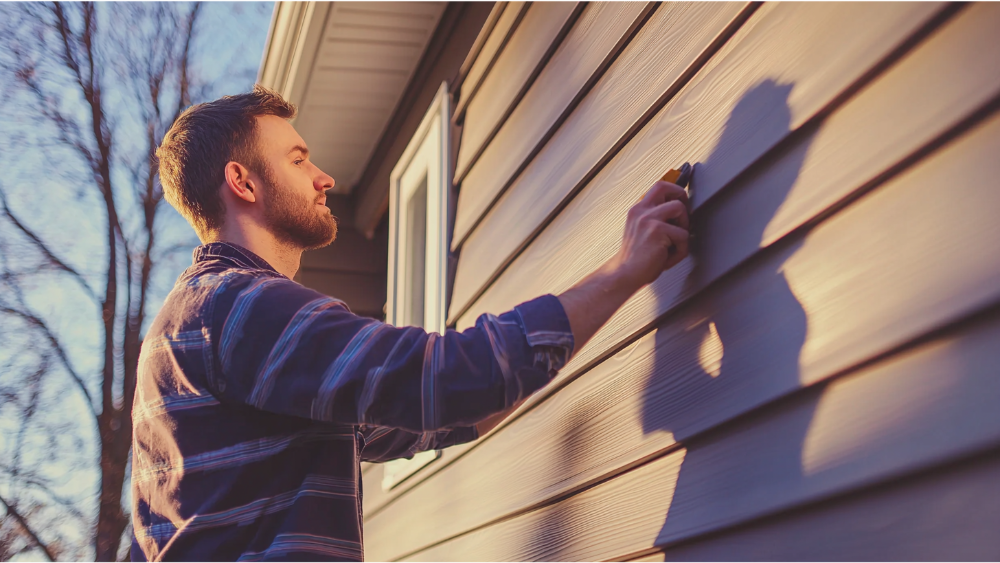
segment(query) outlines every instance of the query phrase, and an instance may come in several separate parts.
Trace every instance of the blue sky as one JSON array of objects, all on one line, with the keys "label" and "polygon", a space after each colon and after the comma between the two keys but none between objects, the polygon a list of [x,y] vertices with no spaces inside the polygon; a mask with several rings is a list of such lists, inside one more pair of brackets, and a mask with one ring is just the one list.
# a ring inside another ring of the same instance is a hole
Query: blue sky
[{"label": "blue sky", "polygon": [[[85,171],[62,149],[52,146],[51,129],[16,108],[16,103],[5,103],[0,109],[0,180],[13,208],[73,266],[84,272],[92,287],[103,287],[104,216]],[[274,3],[207,2],[202,9],[193,71],[209,84],[210,98],[247,91],[252,87],[261,60]],[[58,412],[65,431],[54,438],[60,457],[51,461],[37,457],[52,447],[39,438],[27,443],[37,445],[35,460],[53,479],[53,487],[59,494],[79,500],[77,506],[89,516],[95,514],[97,477],[93,430],[82,395],[68,384],[66,374],[54,374],[47,379],[45,403]],[[77,371],[91,382],[91,393],[96,393],[101,360],[98,310],[73,282],[58,274],[34,273],[27,287],[27,300],[33,308],[44,316],[65,342]],[[156,312],[179,273],[190,264],[190,250],[198,243],[192,229],[166,204],[160,214],[158,239],[179,249],[159,263],[148,305],[147,323]],[[0,365],[29,360],[30,336],[0,317]],[[76,557],[93,558],[88,530],[77,524],[78,529],[62,529],[58,535],[83,547]],[[0,455],[4,455],[17,431],[17,423],[0,407]],[[122,147],[144,145],[143,132],[125,124],[115,142]],[[129,191],[119,180],[118,208],[134,210]],[[0,384],[18,385],[11,377],[24,377],[22,370],[10,369],[0,375]],[[38,560],[44,557],[35,550],[24,552],[15,559]],[[8,497],[15,492],[0,474],[0,493]],[[0,228],[5,245],[13,240],[10,230]],[[6,90],[4,102],[24,101]],[[17,7],[8,5],[0,9],[0,18]],[[75,526],[69,520],[57,524],[63,528]],[[38,521],[44,531],[45,518],[43,514]],[[0,38],[0,49],[8,38]]]}]

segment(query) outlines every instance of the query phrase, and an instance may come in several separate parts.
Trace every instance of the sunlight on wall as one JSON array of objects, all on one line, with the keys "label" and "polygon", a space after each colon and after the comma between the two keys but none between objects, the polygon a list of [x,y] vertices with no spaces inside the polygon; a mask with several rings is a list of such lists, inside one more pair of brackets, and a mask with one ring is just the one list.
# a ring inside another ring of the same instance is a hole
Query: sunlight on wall
[{"label": "sunlight on wall", "polygon": [[[789,286],[808,317],[807,337],[800,354],[800,379],[804,384],[865,358],[950,318],[955,312],[988,297],[995,286],[996,269],[970,241],[996,240],[997,224],[994,210],[977,193],[978,186],[996,173],[984,165],[995,159],[992,141],[1000,137],[1000,119],[994,121],[941,151],[931,160],[908,171],[830,219],[806,237],[780,268]],[[955,184],[950,178],[962,170],[982,170],[976,180]],[[949,185],[948,206],[927,205],[939,195],[940,185]],[[938,257],[947,257],[947,267],[942,267]]]},{"label": "sunlight on wall", "polygon": [[[933,434],[934,428],[919,428],[926,425],[931,413],[940,409],[946,398],[954,395],[962,382],[961,378],[943,376],[955,368],[949,361],[950,357],[962,357],[950,341],[873,370],[864,370],[859,374],[833,383],[819,400],[802,449],[802,467],[804,475],[812,475],[860,462],[878,464],[881,457],[887,460],[899,458],[891,454],[903,445],[900,436]],[[901,395],[900,373],[906,373],[907,381]]]},{"label": "sunlight on wall", "polygon": [[714,378],[720,376],[724,352],[724,347],[714,322],[710,322],[699,349],[699,364],[705,372]]}]

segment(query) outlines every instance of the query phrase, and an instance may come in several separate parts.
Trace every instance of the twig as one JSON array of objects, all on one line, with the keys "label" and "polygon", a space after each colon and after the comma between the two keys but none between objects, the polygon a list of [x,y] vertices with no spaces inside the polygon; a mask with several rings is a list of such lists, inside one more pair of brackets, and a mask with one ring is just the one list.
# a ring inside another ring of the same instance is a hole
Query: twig
[{"label": "twig", "polygon": [[83,288],[92,300],[97,301],[97,296],[84,277],[77,271],[55,255],[48,247],[43,240],[21,221],[13,212],[7,204],[6,196],[2,187],[0,187],[0,204],[5,215],[12,224],[34,243],[50,262],[59,269],[71,275]]},{"label": "twig", "polygon": [[24,517],[9,503],[0,495],[0,502],[4,507],[9,515],[13,517],[31,539],[44,553],[49,561],[55,561],[56,559],[46,544],[42,542],[36,533],[28,524]]},{"label": "twig", "polygon": [[83,380],[76,372],[71,363],[66,353],[58,339],[43,320],[35,314],[13,308],[5,304],[0,304],[0,312],[17,316],[34,326],[43,332],[55,352],[71,377],[76,383],[86,398],[91,407],[91,411],[95,418],[95,424],[97,413],[92,397]]}]

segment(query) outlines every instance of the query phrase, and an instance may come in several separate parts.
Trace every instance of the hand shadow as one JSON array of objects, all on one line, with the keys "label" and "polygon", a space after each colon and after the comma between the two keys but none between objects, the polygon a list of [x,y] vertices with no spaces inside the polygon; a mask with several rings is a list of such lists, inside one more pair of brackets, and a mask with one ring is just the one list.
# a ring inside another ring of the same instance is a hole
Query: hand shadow
[{"label": "hand shadow", "polygon": [[[814,409],[800,413],[780,436],[774,436],[765,453],[753,448],[724,448],[709,436],[701,436],[705,430],[728,421],[799,384],[799,356],[807,331],[807,315],[791,290],[781,269],[763,268],[753,259],[723,283],[717,283],[702,291],[660,324],[657,334],[654,367],[647,379],[642,402],[643,433],[670,432],[687,450],[672,455],[684,456],[671,498],[663,499],[667,513],[656,545],[673,542],[743,510],[752,510],[756,495],[767,493],[754,488],[761,478],[797,479],[802,477],[801,453]],[[795,150],[796,160],[777,181],[751,188],[761,192],[752,205],[743,210],[738,225],[712,221],[713,213],[738,186],[731,186],[698,209],[693,221],[696,244],[692,249],[693,269],[685,283],[695,291],[706,286],[713,264],[726,263],[723,254],[749,256],[759,247],[768,225],[794,185],[808,150]],[[790,130],[791,114],[787,100],[793,86],[766,79],[746,92],[732,110],[715,150],[705,162],[696,165],[691,192],[696,193],[698,178],[725,168],[727,159],[740,152],[761,131]],[[751,168],[737,180],[756,174]]]}]

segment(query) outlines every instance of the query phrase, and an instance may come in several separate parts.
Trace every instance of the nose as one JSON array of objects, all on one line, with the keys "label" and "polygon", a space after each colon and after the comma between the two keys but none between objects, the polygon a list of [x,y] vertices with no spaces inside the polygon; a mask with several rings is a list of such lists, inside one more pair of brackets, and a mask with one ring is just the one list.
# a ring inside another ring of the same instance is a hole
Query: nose
[{"label": "nose", "polygon": [[314,188],[318,191],[324,192],[333,188],[335,184],[335,180],[317,167],[316,170],[318,174],[314,179]]}]

